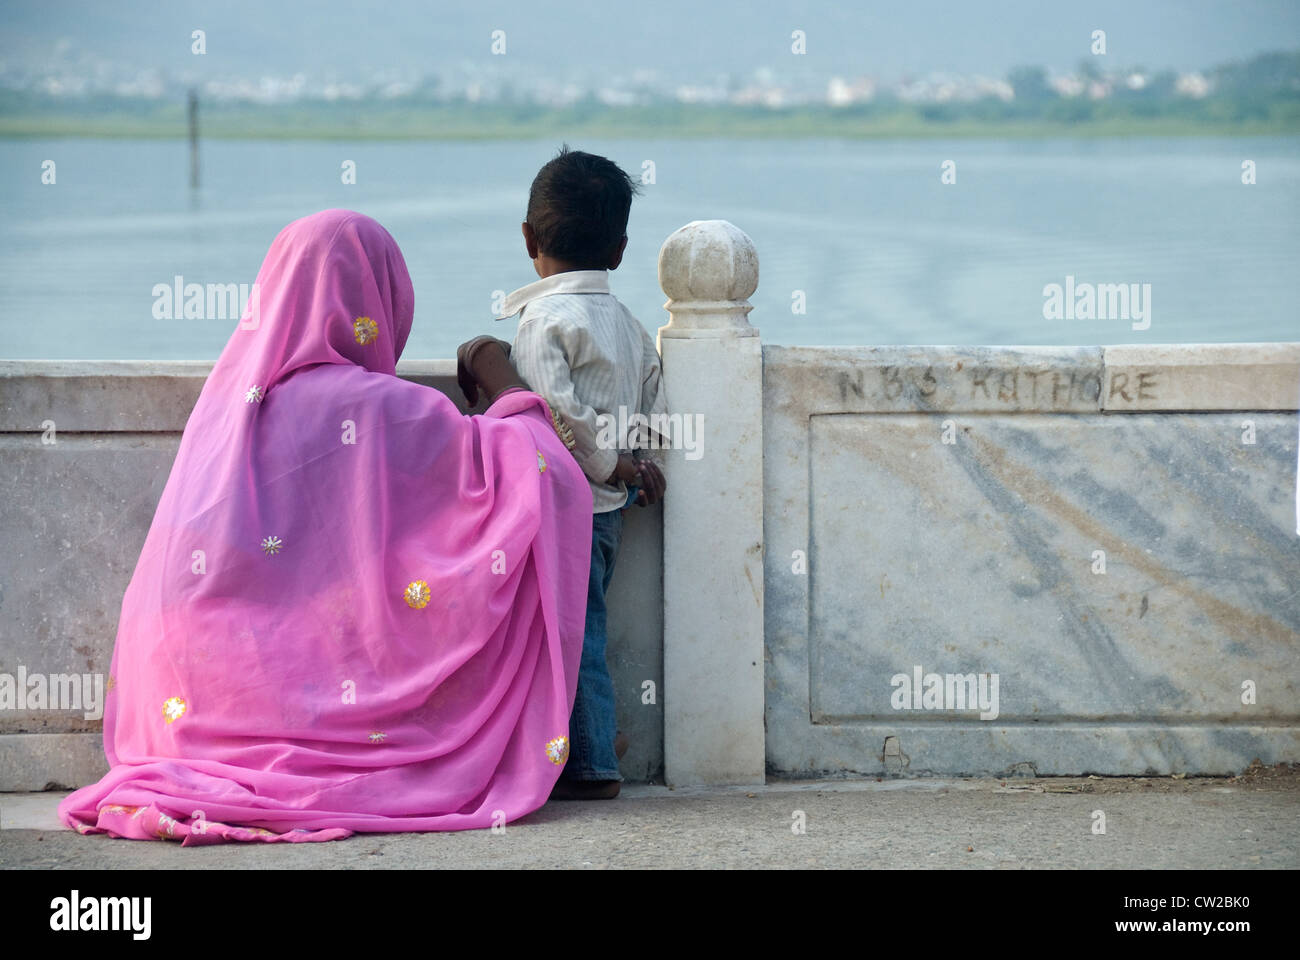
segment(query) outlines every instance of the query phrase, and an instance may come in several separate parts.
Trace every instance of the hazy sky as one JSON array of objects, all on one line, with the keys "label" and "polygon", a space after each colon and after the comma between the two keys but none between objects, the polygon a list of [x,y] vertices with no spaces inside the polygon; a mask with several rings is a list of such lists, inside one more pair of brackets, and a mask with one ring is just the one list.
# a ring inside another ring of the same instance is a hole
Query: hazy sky
[{"label": "hazy sky", "polygon": [[[384,66],[431,73],[441,62],[492,61],[489,50],[491,30],[505,29],[510,67],[562,77],[571,65],[585,72],[647,67],[686,81],[766,66],[780,73],[872,74],[885,78],[934,70],[1001,75],[1014,66],[1028,63],[1069,70],[1087,55],[1092,30],[1107,31],[1108,65],[1193,69],[1270,50],[1300,47],[1300,2],[1289,0],[1094,0],[1072,3],[1049,0],[836,0],[804,3],[791,0],[662,0],[542,3],[537,0],[450,2],[323,0],[281,2],[277,0],[72,2],[68,0],[5,0],[0,10],[0,56],[8,66],[39,67],[60,44],[66,58],[162,68],[175,75],[216,76],[308,73],[315,77],[368,78]],[[190,54],[190,32],[197,27],[207,31],[208,56],[198,59]],[[795,29],[807,31],[807,57],[790,54],[790,33]]]}]

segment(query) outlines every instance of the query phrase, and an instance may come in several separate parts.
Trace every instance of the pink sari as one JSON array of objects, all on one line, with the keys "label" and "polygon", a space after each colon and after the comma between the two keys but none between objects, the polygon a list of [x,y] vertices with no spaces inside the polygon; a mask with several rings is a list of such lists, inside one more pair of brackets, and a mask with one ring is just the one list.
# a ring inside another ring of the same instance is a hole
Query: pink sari
[{"label": "pink sari", "polygon": [[330,840],[361,832],[461,830],[511,822],[544,805],[568,755],[568,728],[582,644],[592,512],[589,484],[557,436],[544,400],[528,391],[505,394],[482,416],[466,417],[437,390],[399,380],[393,370],[411,328],[413,293],[401,252],[382,226],[359,214],[332,209],[292,223],[276,238],[258,276],[261,315],[245,315],[208,379],[192,414],[122,607],[104,718],[104,746],[112,770],[59,804],[60,819],[81,833],[205,842]]}]

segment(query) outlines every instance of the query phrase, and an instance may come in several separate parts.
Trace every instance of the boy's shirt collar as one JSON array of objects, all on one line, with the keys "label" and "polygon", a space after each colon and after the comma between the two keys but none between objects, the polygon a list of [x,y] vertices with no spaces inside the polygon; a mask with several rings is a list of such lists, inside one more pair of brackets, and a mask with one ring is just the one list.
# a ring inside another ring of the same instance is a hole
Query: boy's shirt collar
[{"label": "boy's shirt collar", "polygon": [[531,301],[544,297],[559,294],[609,294],[608,270],[578,270],[557,273],[529,284],[510,293],[504,301],[503,312],[496,316],[497,320],[507,319],[521,312]]}]

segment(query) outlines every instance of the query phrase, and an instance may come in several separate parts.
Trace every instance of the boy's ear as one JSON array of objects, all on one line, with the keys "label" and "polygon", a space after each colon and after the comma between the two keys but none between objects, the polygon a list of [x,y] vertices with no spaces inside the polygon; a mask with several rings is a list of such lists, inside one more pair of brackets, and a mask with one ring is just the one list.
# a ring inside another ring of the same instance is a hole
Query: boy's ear
[{"label": "boy's ear", "polygon": [[624,234],[610,259],[608,270],[616,270],[621,263],[622,258],[629,238]]},{"label": "boy's ear", "polygon": [[526,221],[521,224],[522,233],[524,237],[527,251],[530,259],[536,260],[539,254],[535,232],[530,224]]}]

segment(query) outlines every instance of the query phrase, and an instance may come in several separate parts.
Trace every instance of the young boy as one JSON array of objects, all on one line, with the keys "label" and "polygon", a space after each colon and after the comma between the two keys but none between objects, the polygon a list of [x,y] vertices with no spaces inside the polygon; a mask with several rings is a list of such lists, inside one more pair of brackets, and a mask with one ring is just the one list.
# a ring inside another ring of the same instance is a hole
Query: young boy
[{"label": "young boy", "polygon": [[626,227],[635,186],[625,172],[608,159],[565,147],[541,169],[532,183],[522,235],[540,280],[509,294],[500,319],[522,314],[510,355],[520,375],[573,430],[573,453],[591,483],[594,509],[592,547],[584,640],[576,697],[570,721],[570,754],[553,799],[605,799],[617,796],[621,779],[617,762],[626,748],[626,738],[616,733],[615,696],[606,661],[606,596],[622,532],[622,511],[634,501],[644,506],[660,500],[666,487],[660,465],[651,458],[637,459],[626,447],[647,448],[648,434],[608,439],[631,416],[668,413],[658,353],[647,331],[609,291],[608,272],[619,267],[627,241]]}]

